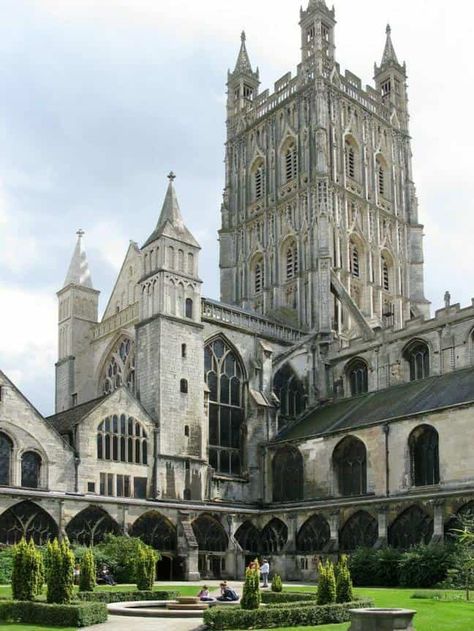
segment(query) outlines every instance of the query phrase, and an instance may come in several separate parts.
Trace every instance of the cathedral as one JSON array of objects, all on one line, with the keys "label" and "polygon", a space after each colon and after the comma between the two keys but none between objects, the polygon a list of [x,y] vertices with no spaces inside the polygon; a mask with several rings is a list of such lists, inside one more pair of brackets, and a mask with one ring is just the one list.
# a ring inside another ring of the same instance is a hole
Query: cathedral
[{"label": "cathedral", "polygon": [[263,554],[284,579],[313,579],[318,557],[352,551],[359,546],[408,548],[419,543],[442,542],[458,516],[474,508],[474,304],[463,309],[445,296],[445,305],[432,316],[424,294],[423,234],[412,171],[406,68],[397,58],[389,26],[380,66],[376,63],[373,85],[364,87],[357,76],[341,69],[335,55],[335,12],[322,0],[313,0],[300,12],[301,56],[294,75],[290,71],[275,82],[273,91],[260,89],[259,74],[249,58],[244,32],[236,64],[227,79],[225,184],[219,233],[221,301],[202,298],[199,271],[200,245],[185,225],[186,209],[180,210],[174,174],[170,173],[161,213],[144,244],[131,242],[102,317],[98,313],[99,292],[93,285],[81,230],[58,299],[58,344],[55,414],[45,419],[4,374],[0,371],[0,544],[9,545],[26,535],[41,543],[59,535],[84,545],[100,543],[108,533],[135,535],[159,550],[158,579],[241,578],[248,560]]}]

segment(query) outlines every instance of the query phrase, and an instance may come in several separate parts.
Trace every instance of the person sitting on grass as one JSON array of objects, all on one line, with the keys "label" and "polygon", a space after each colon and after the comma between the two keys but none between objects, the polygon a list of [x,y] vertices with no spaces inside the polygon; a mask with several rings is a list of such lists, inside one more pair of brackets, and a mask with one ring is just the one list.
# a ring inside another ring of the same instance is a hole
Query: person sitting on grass
[{"label": "person sitting on grass", "polygon": [[233,589],[228,586],[226,580],[220,584],[221,596],[216,599],[219,601],[223,601],[227,602],[238,601],[239,597],[237,593]]},{"label": "person sitting on grass", "polygon": [[214,598],[210,597],[209,592],[207,585],[204,585],[201,589],[197,596],[202,602],[213,602]]}]

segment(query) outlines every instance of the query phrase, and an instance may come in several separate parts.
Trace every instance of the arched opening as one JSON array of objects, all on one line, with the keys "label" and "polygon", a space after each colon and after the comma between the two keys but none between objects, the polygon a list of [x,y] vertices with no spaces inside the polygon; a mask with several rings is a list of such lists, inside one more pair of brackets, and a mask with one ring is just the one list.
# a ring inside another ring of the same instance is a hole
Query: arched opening
[{"label": "arched opening", "polygon": [[264,288],[265,282],[264,264],[263,257],[259,257],[254,264],[254,292],[256,296],[262,293]]},{"label": "arched opening", "polygon": [[128,387],[133,393],[135,390],[135,346],[133,341],[127,337],[122,337],[113,348],[106,361],[101,377],[100,382],[101,394],[109,394],[124,385]]},{"label": "arched opening", "polygon": [[330,540],[330,528],[326,519],[320,515],[317,514],[310,517],[301,527],[297,534],[296,541],[296,548],[298,553],[305,554],[321,553]]},{"label": "arched opening", "polygon": [[246,521],[239,527],[234,536],[246,556],[246,560],[252,560],[260,554],[260,531],[252,522]]},{"label": "arched opening", "polygon": [[376,543],[378,536],[378,527],[377,520],[365,511],[358,511],[347,520],[340,532],[339,539],[339,543],[341,551],[352,551],[359,547],[371,547]]},{"label": "arched opening", "polygon": [[289,139],[286,143],[283,152],[283,179],[285,182],[289,182],[297,177],[298,167],[297,153],[296,144],[293,139]]},{"label": "arched opening", "polygon": [[359,180],[359,171],[360,167],[359,160],[359,150],[356,142],[352,136],[347,136],[345,140],[345,169],[346,177],[355,180]]},{"label": "arched opening", "polygon": [[187,394],[188,392],[188,381],[185,379],[181,379],[180,382],[180,392],[184,394]]},{"label": "arched opening", "polygon": [[365,444],[355,437],[350,436],[343,439],[337,446],[334,451],[333,460],[337,478],[339,494],[343,496],[355,496],[367,494],[367,456]]},{"label": "arched opening", "polygon": [[360,278],[361,276],[360,251],[358,245],[351,239],[349,246],[349,250],[350,258],[349,263],[350,271],[351,275],[355,278]]},{"label": "arched opening", "polygon": [[280,415],[285,420],[293,419],[300,415],[305,410],[306,404],[306,394],[303,384],[299,379],[289,364],[284,364],[274,376],[273,385],[273,391],[278,399],[280,404]]},{"label": "arched opening", "polygon": [[446,521],[444,531],[446,541],[452,541],[458,538],[462,531],[463,532],[467,525],[466,520],[470,523],[474,520],[474,499],[459,508],[457,512]]},{"label": "arched opening", "polygon": [[266,188],[266,175],[264,163],[263,159],[260,158],[255,161],[253,166],[251,170],[253,200],[257,201],[261,199],[265,196]]},{"label": "arched opening", "polygon": [[27,540],[32,539],[36,545],[44,545],[58,536],[58,528],[56,523],[52,517],[46,511],[36,504],[30,501],[25,501],[14,505],[0,515],[0,544],[11,545],[17,544],[23,537]]},{"label": "arched opening", "polygon": [[185,317],[191,319],[193,318],[193,301],[191,298],[187,298],[185,302]]},{"label": "arched opening", "polygon": [[198,544],[199,552],[198,566],[202,578],[220,578],[225,569],[225,555],[228,545],[228,537],[223,527],[219,521],[208,515],[202,515],[192,522],[192,528]]},{"label": "arched opening", "polygon": [[12,455],[13,451],[13,444],[10,438],[2,432],[0,432],[0,486],[11,486]]},{"label": "arched opening", "polygon": [[288,528],[280,519],[274,518],[263,528],[261,535],[261,550],[263,555],[271,555],[281,553],[288,540]]},{"label": "arched opening", "polygon": [[356,358],[349,363],[346,369],[346,377],[349,385],[351,396],[355,396],[369,392],[368,391],[368,367],[366,362],[360,358]]},{"label": "arched opening", "polygon": [[423,340],[415,340],[408,345],[403,352],[403,356],[408,365],[409,369],[410,381],[415,381],[429,377],[430,371],[430,359],[428,346]]},{"label": "arched opening", "polygon": [[172,523],[157,511],[148,511],[142,515],[135,521],[130,530],[130,536],[140,538],[143,542],[160,551],[161,557],[157,564],[156,571],[158,580],[171,580],[179,578],[179,574],[176,556],[177,544],[177,539],[176,530]]},{"label": "arched opening", "polygon": [[389,263],[386,256],[382,255],[381,258],[381,277],[382,275],[381,281],[382,287],[384,291],[388,292],[391,290],[390,283],[390,268]]},{"label": "arched opening", "polygon": [[423,510],[417,506],[412,506],[399,515],[394,521],[390,527],[388,533],[388,541],[391,546],[401,549],[408,549],[422,543],[429,544],[433,534],[433,519]]},{"label": "arched opening", "polygon": [[99,424],[97,431],[97,458],[100,460],[123,462],[146,465],[148,460],[148,435],[141,423],[132,417],[127,418],[124,414],[107,417]]},{"label": "arched opening", "polygon": [[107,534],[119,535],[121,530],[118,524],[106,511],[99,507],[93,506],[89,506],[76,515],[66,526],[66,533],[70,541],[85,546],[91,546],[96,545],[102,542]]},{"label": "arched opening", "polygon": [[21,460],[21,486],[28,488],[38,488],[40,485],[40,477],[42,462],[41,456],[37,453],[32,451],[28,451],[23,454]]},{"label": "arched opening", "polygon": [[244,419],[243,396],[243,371],[240,359],[234,351],[220,336],[207,345],[204,352],[205,380],[209,390],[209,461],[211,466],[220,473],[230,475],[239,475],[241,471],[242,429]]},{"label": "arched opening", "polygon": [[298,251],[296,241],[293,240],[286,244],[284,251],[284,255],[285,269],[286,281],[290,281],[296,278],[299,268]]},{"label": "arched opening", "polygon": [[272,461],[273,493],[273,502],[295,501],[303,499],[303,458],[300,451],[296,447],[286,446],[279,449],[275,454]]},{"label": "arched opening", "polygon": [[378,154],[376,158],[376,162],[375,166],[376,170],[376,181],[377,191],[380,196],[386,199],[389,197],[388,174],[388,169],[387,164],[384,158],[381,154]]},{"label": "arched opening", "polygon": [[409,442],[411,469],[411,480],[413,486],[425,486],[438,484],[440,480],[439,467],[439,439],[438,432],[432,427],[427,425],[423,425],[416,428],[410,435]]}]

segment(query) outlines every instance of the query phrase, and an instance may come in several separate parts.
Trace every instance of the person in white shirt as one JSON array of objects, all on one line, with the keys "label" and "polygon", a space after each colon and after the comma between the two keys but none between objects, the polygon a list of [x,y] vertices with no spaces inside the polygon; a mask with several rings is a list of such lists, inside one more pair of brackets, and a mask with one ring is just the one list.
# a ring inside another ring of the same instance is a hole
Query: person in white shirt
[{"label": "person in white shirt", "polygon": [[263,562],[260,569],[262,577],[262,581],[263,583],[262,587],[268,587],[268,580],[270,569],[269,562],[265,559],[263,559]]}]

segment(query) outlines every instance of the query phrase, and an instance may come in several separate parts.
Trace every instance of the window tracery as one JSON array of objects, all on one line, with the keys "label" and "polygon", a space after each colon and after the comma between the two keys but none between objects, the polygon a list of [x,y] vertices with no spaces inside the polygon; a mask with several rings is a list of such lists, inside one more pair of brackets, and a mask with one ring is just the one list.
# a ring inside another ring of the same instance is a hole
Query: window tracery
[{"label": "window tracery", "polygon": [[340,549],[344,551],[352,551],[359,547],[371,547],[376,543],[378,535],[378,527],[377,520],[368,513],[364,511],[359,511],[348,519],[344,526],[341,530],[339,539]]},{"label": "window tracery", "polygon": [[192,522],[192,526],[198,545],[199,551],[220,552],[226,552],[228,545],[228,537],[222,525],[215,519],[207,515],[202,515]]},{"label": "window tracery", "polygon": [[123,414],[107,417],[99,424],[97,432],[97,458],[100,460],[105,460],[147,465],[148,461],[148,438],[147,433],[141,424],[132,417],[127,417]]},{"label": "window tracery", "polygon": [[101,381],[103,394],[109,394],[124,385],[128,387],[132,393],[135,391],[135,346],[133,342],[130,338],[123,337],[119,341],[111,353],[104,369]]},{"label": "window tracery", "polygon": [[343,439],[336,448],[333,456],[338,484],[338,489],[341,496],[354,496],[367,494],[367,458],[365,445],[359,439],[350,436]]},{"label": "window tracery", "polygon": [[313,515],[303,524],[297,534],[296,543],[297,552],[304,554],[322,552],[330,539],[330,528],[326,519],[320,515]]},{"label": "window tracery", "polygon": [[306,405],[306,393],[303,384],[299,379],[292,369],[290,365],[286,364],[276,372],[273,382],[273,391],[277,397],[280,403],[280,415],[285,419],[297,418],[305,409]]},{"label": "window tracery", "polygon": [[417,506],[412,506],[399,515],[390,527],[388,533],[388,537],[389,545],[401,549],[408,549],[422,543],[428,544],[432,538],[434,526],[432,518],[423,510]]},{"label": "window tracery", "polygon": [[439,438],[438,433],[434,428],[427,425],[423,425],[416,428],[411,434],[409,440],[411,467],[411,477],[413,486],[425,486],[438,484],[440,480],[439,467]]},{"label": "window tracery", "polygon": [[107,534],[112,534],[116,535],[120,534],[120,528],[116,521],[104,510],[99,507],[90,506],[76,515],[66,526],[66,533],[70,541],[88,547],[96,545],[102,542]]},{"label": "window tracery", "polygon": [[280,553],[286,544],[288,539],[288,528],[279,518],[273,518],[263,529],[261,535],[261,550],[263,554],[268,555]]},{"label": "window tracery", "polygon": [[346,370],[347,379],[349,383],[351,396],[355,396],[369,392],[368,391],[368,368],[366,362],[361,359],[354,359],[349,365]]},{"label": "window tracery", "polygon": [[293,280],[297,275],[299,270],[298,251],[297,247],[296,242],[292,242],[292,243],[288,245],[285,252],[286,274],[286,281]]},{"label": "window tracery", "polygon": [[235,534],[235,538],[244,552],[257,555],[260,553],[260,530],[251,522],[246,520],[238,529]]},{"label": "window tracery", "polygon": [[12,462],[13,444],[10,438],[2,432],[0,432],[0,486],[9,486],[11,483],[11,472]]},{"label": "window tracery", "polygon": [[293,447],[283,447],[276,452],[273,458],[272,464],[273,490],[273,501],[277,502],[292,501],[303,499],[303,458],[300,451]]},{"label": "window tracery", "polygon": [[414,381],[426,378],[430,375],[430,365],[429,350],[427,344],[421,341],[416,341],[409,345],[404,353],[405,360],[408,362],[409,367],[410,381]]},{"label": "window tracery", "polygon": [[284,174],[286,182],[289,182],[297,176],[297,155],[296,146],[293,140],[286,149],[284,153]]},{"label": "window tracery", "polygon": [[58,528],[56,523],[52,517],[38,505],[30,501],[23,501],[13,506],[0,515],[0,543],[8,545],[13,545],[19,542],[23,537],[27,540],[32,539],[36,545],[44,545],[58,536]]},{"label": "window tracery", "polygon": [[177,545],[177,536],[175,527],[162,515],[156,511],[148,511],[137,519],[130,530],[130,536],[140,538],[146,544],[158,550],[167,552],[176,551]]}]

